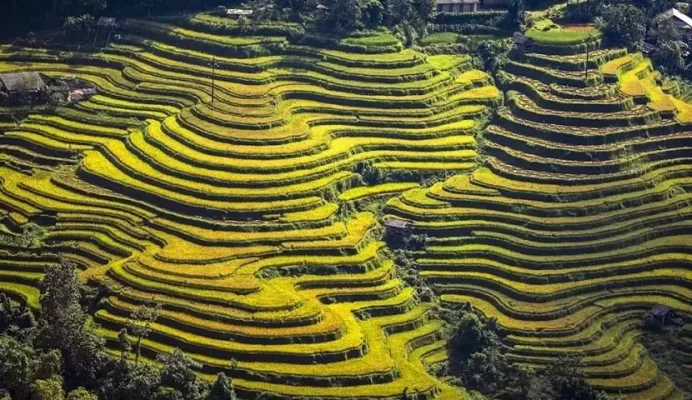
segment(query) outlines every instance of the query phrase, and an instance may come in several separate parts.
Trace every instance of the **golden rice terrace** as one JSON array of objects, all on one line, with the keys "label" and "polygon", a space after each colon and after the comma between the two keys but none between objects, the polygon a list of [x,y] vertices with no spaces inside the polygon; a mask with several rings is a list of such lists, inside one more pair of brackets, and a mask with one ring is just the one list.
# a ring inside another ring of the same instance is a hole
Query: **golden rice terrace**
[{"label": "golden rice terrace", "polygon": [[[529,53],[511,60],[496,83],[484,72],[473,69],[467,55],[426,56],[413,50],[348,44],[330,49],[295,43],[268,24],[245,34],[232,22],[202,14],[189,19],[127,21],[121,39],[96,54],[9,46],[0,47],[0,72],[38,71],[52,77],[74,77],[97,86],[100,94],[67,107],[0,107],[0,232],[20,232],[28,223],[47,226],[42,246],[0,246],[0,290],[38,308],[38,284],[44,272],[65,258],[78,263],[84,283],[106,286],[111,292],[92,318],[115,351],[118,332],[139,305],[155,301],[163,310],[143,344],[146,358],[178,348],[202,364],[203,377],[222,371],[231,377],[240,398],[382,399],[464,399],[467,393],[429,372],[430,367],[447,361],[448,347],[434,310],[400,279],[381,234],[383,222],[393,218],[411,222],[414,234],[427,234],[427,247],[415,253],[416,265],[446,306],[470,301],[481,313],[497,319],[508,335],[510,360],[540,369],[562,355],[580,355],[585,376],[593,387],[636,400],[683,399],[683,393],[660,371],[639,342],[644,313],[661,304],[684,316],[692,313],[692,135],[690,106],[674,97],[675,88],[658,86],[651,64],[640,56],[592,42],[568,45],[539,44]],[[427,187],[413,180],[366,186],[355,168],[365,163],[392,176],[450,176]],[[692,333],[680,351],[689,356],[687,370],[692,374]],[[371,205],[385,200],[384,213]],[[588,78],[583,70],[589,45]]]}]

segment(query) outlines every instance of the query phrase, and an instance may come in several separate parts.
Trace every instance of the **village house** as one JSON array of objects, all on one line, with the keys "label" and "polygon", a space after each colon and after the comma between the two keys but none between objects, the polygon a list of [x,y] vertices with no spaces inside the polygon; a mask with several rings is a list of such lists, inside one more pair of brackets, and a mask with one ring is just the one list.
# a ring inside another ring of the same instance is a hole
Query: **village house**
[{"label": "village house", "polygon": [[95,95],[98,93],[96,88],[82,88],[78,89],[70,90],[68,101],[71,103],[75,103],[80,101],[89,99],[90,97]]},{"label": "village house", "polygon": [[654,18],[650,34],[653,38],[657,36],[657,30],[661,23],[665,21],[672,21],[676,29],[680,36],[679,39],[688,43],[692,37],[692,18],[691,18],[675,8],[672,8]]},{"label": "village house", "polygon": [[247,9],[227,8],[224,6],[217,6],[217,14],[223,16],[233,19],[238,19],[242,17],[249,17],[253,15],[253,10]]},{"label": "village house", "polygon": [[514,46],[521,54],[534,51],[535,40],[525,35],[520,32],[515,32],[512,38]]},{"label": "village house", "polygon": [[44,103],[62,103],[66,102],[73,103],[80,101],[85,100],[98,93],[97,88],[88,83],[72,78],[52,78],[46,75],[36,72],[19,72],[17,73],[10,73],[0,74],[0,103],[14,104],[18,105]]},{"label": "village house", "polygon": [[410,236],[412,232],[412,226],[411,222],[399,219],[390,219],[385,222],[384,225],[387,235],[391,237],[404,238],[402,237]]},{"label": "village house", "polygon": [[436,8],[437,12],[457,13],[464,12],[477,12],[479,8],[480,0],[436,0]]},{"label": "village house", "polygon": [[8,73],[0,74],[0,92],[5,102],[16,104],[19,103],[31,103],[41,100],[45,93],[47,77],[37,72],[19,72],[15,73]]}]

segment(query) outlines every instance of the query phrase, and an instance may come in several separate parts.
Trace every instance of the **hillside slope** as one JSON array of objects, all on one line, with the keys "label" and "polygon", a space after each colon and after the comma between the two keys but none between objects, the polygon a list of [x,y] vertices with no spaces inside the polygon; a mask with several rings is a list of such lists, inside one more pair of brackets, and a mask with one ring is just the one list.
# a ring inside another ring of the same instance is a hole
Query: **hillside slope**
[{"label": "hillside slope", "polygon": [[[627,89],[652,75],[651,65],[618,49],[597,49],[599,41],[570,45],[538,44],[532,52],[516,55],[501,74],[509,99],[478,142],[485,162],[480,168],[425,189],[415,189],[389,201],[386,210],[390,215],[414,221],[414,232],[428,235],[428,247],[415,256],[423,275],[449,306],[468,301],[485,315],[496,318],[509,335],[509,359],[540,369],[561,356],[581,356],[583,372],[592,386],[633,399],[681,399],[684,395],[660,372],[639,342],[644,314],[654,305],[664,305],[687,315],[692,311],[690,239],[692,216],[689,209],[692,144],[684,110],[664,109],[654,81],[637,97]],[[592,48],[587,62],[586,45]],[[625,71],[637,74],[629,80]],[[583,67],[588,64],[588,78]]]},{"label": "hillside slope", "polygon": [[500,94],[484,73],[470,70],[468,56],[424,56],[414,51],[347,45],[329,50],[290,42],[277,27],[258,27],[250,34],[225,20],[200,14],[190,20],[178,19],[166,22],[127,21],[122,41],[99,53],[67,52],[6,46],[0,50],[0,71],[40,71],[52,76],[74,76],[97,85],[101,93],[72,107],[33,109],[24,123],[14,124],[12,114],[23,110],[2,109],[0,144],[0,222],[9,231],[20,231],[29,221],[48,226],[46,247],[32,248],[5,246],[1,250],[0,289],[38,305],[37,281],[60,255],[80,264],[83,280],[110,288],[110,295],[93,317],[116,353],[117,334],[138,304],[160,303],[164,310],[143,345],[146,357],[178,347],[203,365],[203,374],[227,373],[242,399],[266,394],[274,398],[432,398],[462,399],[465,394],[426,373],[425,356],[444,348],[440,321],[430,316],[430,308],[400,281],[375,234],[379,224],[371,212],[348,212],[338,194],[363,184],[353,169],[361,161],[392,173],[413,170],[423,173],[471,171],[478,164],[473,132]]}]

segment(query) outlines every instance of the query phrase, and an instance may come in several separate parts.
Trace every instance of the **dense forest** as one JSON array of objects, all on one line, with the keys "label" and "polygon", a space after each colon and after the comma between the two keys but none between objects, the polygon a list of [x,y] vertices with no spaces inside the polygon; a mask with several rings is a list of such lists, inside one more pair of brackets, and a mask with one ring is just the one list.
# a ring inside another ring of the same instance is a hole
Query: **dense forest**
[{"label": "dense forest", "polygon": [[[0,400],[63,400],[89,400],[93,399],[126,400],[183,400],[230,400],[236,398],[231,381],[221,374],[212,386],[199,378],[194,369],[200,366],[178,350],[159,356],[157,365],[140,362],[140,340],[150,333],[149,325],[156,319],[156,306],[143,306],[132,315],[130,326],[119,334],[121,353],[119,357],[110,357],[105,353],[104,340],[95,334],[87,317],[89,308],[104,295],[79,284],[75,264],[65,261],[61,266],[48,271],[41,285],[41,315],[36,317],[26,306],[14,302],[0,292],[0,386]],[[137,342],[131,343],[129,337],[138,338]]]},{"label": "dense forest", "polygon": [[98,16],[105,15],[119,17],[146,16],[165,13],[170,14],[207,8],[211,8],[220,3],[216,0],[10,0],[2,2],[2,23],[0,27],[0,37],[13,35],[24,34],[30,31],[39,31],[62,26],[67,17],[77,17],[85,15]]}]

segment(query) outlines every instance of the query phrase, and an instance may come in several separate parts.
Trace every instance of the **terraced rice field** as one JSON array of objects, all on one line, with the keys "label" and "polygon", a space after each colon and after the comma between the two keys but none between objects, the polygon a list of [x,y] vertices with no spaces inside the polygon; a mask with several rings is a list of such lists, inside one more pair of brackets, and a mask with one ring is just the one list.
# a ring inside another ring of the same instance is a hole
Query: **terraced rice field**
[{"label": "terraced rice field", "polygon": [[[540,368],[561,355],[582,355],[583,370],[593,386],[637,400],[681,399],[683,394],[660,372],[638,342],[643,314],[653,305],[664,304],[684,314],[692,312],[690,253],[692,171],[688,105],[670,96],[675,88],[660,88],[648,61],[619,49],[594,49],[587,63],[584,44],[538,45],[536,51],[511,61],[502,77],[506,105],[498,108],[500,93],[485,73],[471,69],[469,56],[427,56],[385,42],[367,47],[346,42],[331,50],[296,44],[270,26],[241,34],[235,25],[203,14],[188,21],[127,21],[122,41],[96,54],[9,47],[0,48],[0,71],[40,71],[53,76],[75,76],[99,87],[99,95],[71,107],[0,110],[0,228],[18,233],[29,221],[49,227],[43,248],[0,247],[0,289],[38,307],[37,285],[45,270],[66,257],[81,266],[83,281],[107,286],[111,292],[93,318],[115,353],[117,334],[137,305],[153,301],[162,305],[162,314],[143,343],[145,358],[178,347],[203,365],[202,374],[211,378],[220,370],[231,376],[240,397],[364,399],[373,398],[460,399],[467,395],[426,372],[428,366],[445,362],[447,351],[440,322],[399,278],[379,234],[381,221],[370,211],[352,212],[358,202],[389,197],[385,214],[413,221],[415,232],[428,235],[427,249],[414,254],[422,273],[448,306],[469,301],[509,331],[510,360]],[[455,173],[454,177],[427,188],[411,181],[365,186],[353,169],[363,161],[388,172]],[[213,102],[210,60],[217,62]],[[482,120],[496,110],[493,122],[486,129]],[[28,117],[17,125],[14,113],[28,112]]]},{"label": "terraced rice field", "polygon": [[[653,305],[662,304],[688,315],[692,310],[690,179],[692,175],[692,150],[686,105],[665,92],[672,89],[658,86],[650,63],[637,54],[627,55],[620,49],[593,50],[587,63],[584,44],[538,45],[534,52],[513,58],[502,78],[508,100],[478,141],[484,163],[477,169],[426,188],[412,189],[388,201],[386,211],[390,216],[413,221],[414,232],[428,235],[427,248],[415,255],[421,273],[449,306],[468,301],[487,316],[496,317],[509,335],[509,359],[540,369],[562,354],[582,357],[582,369],[592,386],[633,399],[680,399],[684,396],[658,369],[639,343],[643,316]],[[588,64],[588,79],[582,69]]]},{"label": "terraced rice field", "polygon": [[[38,306],[37,283],[46,269],[59,262],[59,254],[79,264],[85,282],[104,284],[111,292],[94,317],[99,332],[115,350],[117,334],[137,305],[153,301],[162,305],[162,313],[143,345],[145,358],[178,347],[204,365],[201,373],[212,378],[220,370],[231,376],[241,399],[267,394],[276,398],[399,398],[404,394],[418,398],[459,399],[466,395],[426,372],[428,356],[444,349],[440,322],[430,315],[431,305],[418,302],[413,290],[399,280],[377,232],[379,223],[372,212],[347,213],[343,205],[368,197],[390,196],[418,186],[410,183],[365,187],[353,171],[355,163],[368,162],[386,171],[465,172],[478,167],[474,134],[482,127],[479,122],[497,102],[500,94],[483,72],[471,70],[468,56],[424,56],[413,51],[356,53],[347,47],[328,50],[296,44],[281,36],[237,34],[237,28],[205,15],[183,24],[128,20],[122,41],[96,54],[10,47],[0,48],[0,71],[40,71],[52,76],[75,76],[99,87],[99,95],[70,107],[36,108],[18,125],[12,114],[27,110],[0,109],[0,222],[2,229],[17,232],[30,221],[49,227],[44,247],[34,248],[4,246],[0,251],[0,290]],[[212,56],[218,64],[212,102]]]}]

